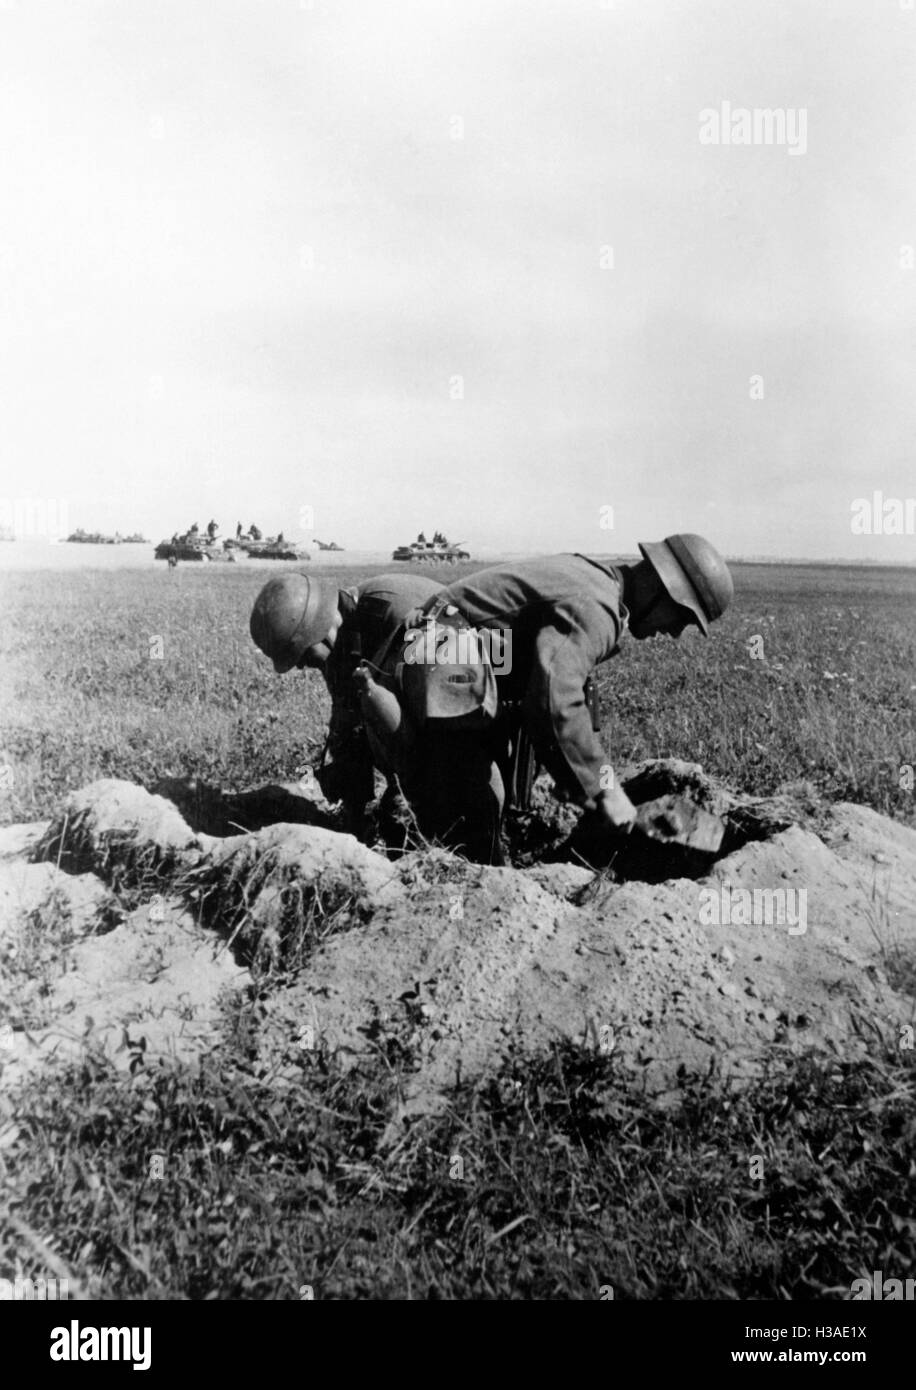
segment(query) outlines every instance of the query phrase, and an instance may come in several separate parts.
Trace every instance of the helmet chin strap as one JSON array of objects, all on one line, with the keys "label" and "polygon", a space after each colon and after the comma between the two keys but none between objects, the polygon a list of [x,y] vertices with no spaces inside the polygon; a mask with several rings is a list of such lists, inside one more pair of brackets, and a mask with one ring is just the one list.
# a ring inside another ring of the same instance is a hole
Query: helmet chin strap
[{"label": "helmet chin strap", "polygon": [[[318,642],[312,644],[304,653],[299,665],[312,669],[323,669],[326,663],[335,647],[341,626],[344,620],[339,607],[325,637]],[[324,648],[323,653],[310,656],[317,648]]]}]

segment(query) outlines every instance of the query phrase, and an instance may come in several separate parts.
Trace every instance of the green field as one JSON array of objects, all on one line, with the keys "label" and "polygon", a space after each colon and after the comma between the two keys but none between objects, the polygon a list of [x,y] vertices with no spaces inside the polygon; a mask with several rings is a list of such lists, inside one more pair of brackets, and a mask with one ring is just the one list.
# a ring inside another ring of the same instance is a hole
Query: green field
[{"label": "green field", "polygon": [[[511,1055],[498,1075],[451,1091],[444,1112],[418,1120],[392,1150],[383,1138],[410,1058],[388,1048],[350,1072],[303,1054],[300,1085],[274,1087],[249,1046],[246,1017],[257,997],[227,1003],[223,1042],[199,1067],[138,1065],[128,1076],[97,1055],[30,1081],[15,1100],[19,1129],[4,1151],[4,1173],[17,1225],[0,1219],[0,1269],[34,1269],[37,1236],[91,1295],[108,1298],[300,1299],[310,1287],[316,1298],[595,1299],[610,1286],[616,1298],[848,1298],[850,1279],[874,1269],[911,1274],[916,1250],[916,1137],[913,1054],[874,1046],[868,1061],[775,1050],[766,1074],[740,1092],[718,1075],[678,1078],[681,1104],[661,1111],[647,1103],[639,1080],[596,1052],[565,1044],[546,1056]],[[2,576],[0,810],[5,824],[48,817],[68,790],[107,775],[153,784],[165,777],[194,778],[231,790],[297,775],[320,751],[328,704],[319,678],[311,673],[278,678],[248,640],[247,615],[265,571],[183,569]],[[709,639],[627,641],[599,678],[606,747],[617,764],[645,757],[684,757],[746,792],[767,794],[789,785],[805,801],[857,799],[912,825],[916,817],[905,769],[916,761],[916,571],[829,567],[736,565],[737,601]],[[32,940],[69,930],[50,912],[31,924]],[[468,1180],[453,1182],[449,1163],[456,1152],[468,1156]],[[149,1154],[165,1154],[165,1179],[149,1181]],[[748,1177],[749,1154],[765,1161],[766,1183]],[[334,570],[342,584],[367,572]]]},{"label": "green field", "polygon": [[[193,777],[228,790],[252,787],[276,778],[290,779],[320,752],[329,702],[314,672],[277,677],[247,636],[248,613],[266,572],[185,566],[177,570],[16,574],[0,577],[4,619],[0,640],[0,799],[3,823],[46,817],[67,790],[106,775],[152,784],[164,777]],[[676,643],[664,638],[642,644],[625,638],[620,656],[601,669],[599,683],[606,749],[617,764],[646,757],[685,757],[749,793],[770,793],[785,784],[806,784],[814,796],[861,801],[912,824],[916,800],[901,769],[916,762],[916,569],[749,565],[735,567],[737,601],[707,642],[691,631]],[[340,584],[357,582],[371,570],[324,571]],[[475,569],[469,562],[446,571],[455,576]]]}]

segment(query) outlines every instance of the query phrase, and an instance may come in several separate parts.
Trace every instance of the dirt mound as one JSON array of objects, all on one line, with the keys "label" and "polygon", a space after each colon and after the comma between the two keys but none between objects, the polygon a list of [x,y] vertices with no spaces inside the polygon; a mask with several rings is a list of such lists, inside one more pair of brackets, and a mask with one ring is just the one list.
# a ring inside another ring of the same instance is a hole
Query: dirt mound
[{"label": "dirt mound", "polygon": [[204,862],[187,879],[207,921],[226,933],[239,954],[248,959],[257,957],[262,971],[286,960],[296,939],[308,934],[313,943],[326,933],[329,922],[338,925],[368,920],[394,897],[404,897],[397,873],[388,860],[366,848],[355,837],[314,826],[279,823],[254,833],[213,842]]},{"label": "dirt mound", "polygon": [[125,883],[153,875],[168,875],[173,869],[195,862],[200,856],[200,843],[173,803],[138,786],[115,779],[103,779],[71,794],[42,836],[35,851],[35,858],[53,860],[69,872],[91,872]]},{"label": "dirt mound", "polygon": [[[268,1036],[278,1046],[305,1020],[328,1045],[354,1054],[395,1039],[408,1060],[405,1101],[421,1103],[459,1076],[485,1071],[510,1040],[536,1052],[557,1038],[570,1037],[616,1053],[645,1076],[648,1089],[663,1090],[680,1067],[702,1070],[716,1061],[724,1072],[748,1075],[773,1043],[795,1048],[816,1043],[847,1054],[868,1044],[875,1031],[898,1042],[914,1019],[913,998],[893,988],[888,953],[895,942],[914,957],[916,929],[903,904],[916,892],[916,834],[909,831],[883,940],[869,884],[869,856],[843,862],[815,835],[796,827],[728,855],[703,881],[585,885],[583,871],[561,865],[521,874],[511,869],[469,870],[455,863],[448,884],[431,882],[409,896],[409,916],[399,903],[326,943],[302,977],[267,1005]],[[774,906],[771,922],[738,922],[738,892],[770,892],[792,881],[808,893],[806,923]],[[729,912],[707,910],[724,899],[727,889]]]},{"label": "dirt mound", "polygon": [[17,936],[31,923],[37,934],[55,906],[66,914],[72,934],[78,936],[94,932],[99,922],[113,908],[111,894],[105,885],[93,874],[67,875],[50,863],[31,864],[22,860],[0,861],[0,949],[14,949]]},{"label": "dirt mound", "polygon": [[[15,1055],[92,1037],[131,1062],[144,1036],[147,1050],[189,1056],[221,1037],[228,990],[240,1008],[254,980],[251,1045],[279,1079],[303,1048],[334,1050],[345,1062],[381,1052],[397,1067],[405,1108],[429,1108],[454,1079],[488,1072],[510,1044],[536,1053],[557,1038],[574,1038],[619,1055],[655,1092],[664,1091],[678,1070],[718,1066],[739,1076],[753,1072],[770,1048],[818,1045],[848,1054],[869,1047],[876,1036],[912,1045],[916,948],[916,832],[858,806],[836,806],[813,828],[787,820],[788,802],[751,802],[715,786],[691,765],[658,763],[636,770],[644,797],[685,790],[729,819],[725,851],[702,878],[622,883],[568,863],[482,869],[441,851],[412,852],[393,862],[349,837],[315,824],[281,824],[221,839],[193,832],[172,803],[120,782],[102,782],[75,794],[49,828],[14,828],[0,854],[2,873],[52,872],[73,889],[73,928],[50,969],[40,1014],[22,979],[0,1024]],[[152,864],[165,896],[134,909],[112,931],[73,942],[85,929],[85,907]],[[40,918],[41,885],[32,884],[31,932]],[[23,930],[15,915],[4,941]],[[48,917],[51,945],[61,934]],[[40,1021],[41,1038],[25,1043]]]}]

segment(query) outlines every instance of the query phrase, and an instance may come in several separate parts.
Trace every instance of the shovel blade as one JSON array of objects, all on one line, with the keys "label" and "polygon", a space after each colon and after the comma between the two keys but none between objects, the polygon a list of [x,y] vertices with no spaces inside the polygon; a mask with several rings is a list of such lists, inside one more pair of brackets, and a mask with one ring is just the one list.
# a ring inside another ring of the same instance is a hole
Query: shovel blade
[{"label": "shovel blade", "polygon": [[704,810],[685,797],[669,794],[638,806],[636,825],[642,833],[651,839],[666,845],[677,845],[703,853],[714,854],[720,849],[725,832],[725,825],[720,818]]}]

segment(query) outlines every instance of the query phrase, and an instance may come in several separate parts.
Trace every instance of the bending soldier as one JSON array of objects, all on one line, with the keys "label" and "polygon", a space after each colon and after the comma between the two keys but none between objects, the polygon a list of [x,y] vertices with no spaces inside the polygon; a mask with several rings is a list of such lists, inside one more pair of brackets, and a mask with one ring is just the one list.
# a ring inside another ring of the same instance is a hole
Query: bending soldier
[{"label": "bending soldier", "polygon": [[[430,720],[430,703],[417,711],[417,695],[441,685],[444,676],[434,659],[411,666],[413,716],[421,725],[410,754],[415,781],[414,808],[422,831],[441,835],[474,858],[499,860],[498,824],[505,799],[504,785],[509,768],[507,705],[519,710],[519,724],[562,795],[585,811],[579,827],[584,842],[603,841],[630,830],[637,810],[616,781],[611,762],[593,728],[586,688],[593,668],[614,656],[627,629],[638,641],[663,632],[676,639],[691,624],[707,636],[709,623],[720,617],[733,597],[733,581],[721,556],[704,538],[686,533],[639,546],[643,559],[634,565],[615,565],[603,559],[571,554],[491,567],[448,586],[407,619],[409,629],[442,622],[477,630],[485,640],[502,714],[474,726],[466,718],[450,720],[442,709]],[[398,770],[409,796],[411,767]]]},{"label": "bending soldier", "polygon": [[375,798],[374,766],[390,778],[385,809],[390,809],[398,793],[393,767],[385,759],[378,744],[367,735],[354,673],[364,660],[379,657],[403,627],[405,616],[440,593],[443,585],[422,576],[397,574],[378,576],[346,590],[296,572],[269,580],[260,592],[252,610],[249,629],[255,644],[271,659],[278,674],[307,667],[321,671],[331,696],[332,706],[328,737],[318,781],[330,801],[343,801],[349,828],[355,833],[365,832],[367,804]]}]

